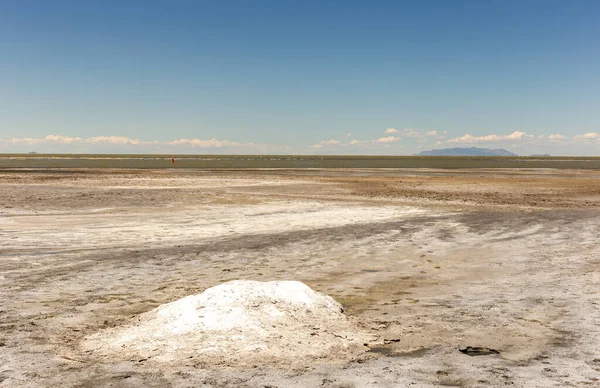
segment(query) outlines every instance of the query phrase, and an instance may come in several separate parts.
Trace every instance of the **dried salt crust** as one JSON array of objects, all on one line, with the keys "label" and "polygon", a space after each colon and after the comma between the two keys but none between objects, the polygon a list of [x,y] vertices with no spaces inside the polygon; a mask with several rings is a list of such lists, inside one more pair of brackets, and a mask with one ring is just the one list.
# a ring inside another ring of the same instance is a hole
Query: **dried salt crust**
[{"label": "dried salt crust", "polygon": [[264,282],[244,280],[236,280],[210,288],[200,294],[188,296],[140,315],[132,324],[122,327],[104,330],[86,338],[83,344],[83,350],[95,355],[128,359],[140,358],[163,362],[176,361],[185,358],[196,358],[210,363],[230,365],[269,362],[292,364],[308,359],[346,359],[367,351],[365,343],[373,340],[372,336],[357,329],[351,319],[344,315],[342,306],[331,297],[315,291],[299,281],[280,281]]}]

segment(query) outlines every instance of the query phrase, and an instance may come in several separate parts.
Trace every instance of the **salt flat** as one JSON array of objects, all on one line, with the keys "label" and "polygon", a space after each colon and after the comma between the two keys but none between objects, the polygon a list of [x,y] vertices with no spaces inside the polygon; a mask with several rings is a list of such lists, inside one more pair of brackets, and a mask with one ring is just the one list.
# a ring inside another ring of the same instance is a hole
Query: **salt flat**
[{"label": "salt flat", "polygon": [[[230,171],[120,170],[0,171],[0,386],[254,386],[518,386],[533,387],[595,385],[600,375],[600,175],[595,170],[523,170],[284,170]],[[209,361],[192,353],[169,359],[120,358],[85,347],[86,341],[101,332],[125,327],[156,307],[234,279],[269,281],[295,279],[339,301],[359,332],[369,334],[361,352],[339,353],[303,359],[292,365],[274,358],[241,360],[224,356]],[[458,351],[469,346],[495,349],[499,354],[473,357]]]}]

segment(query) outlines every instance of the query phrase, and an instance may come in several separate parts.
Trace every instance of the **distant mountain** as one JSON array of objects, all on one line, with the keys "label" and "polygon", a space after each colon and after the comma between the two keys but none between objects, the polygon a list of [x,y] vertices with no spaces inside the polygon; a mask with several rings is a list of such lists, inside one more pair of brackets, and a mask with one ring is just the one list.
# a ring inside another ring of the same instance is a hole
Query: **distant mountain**
[{"label": "distant mountain", "polygon": [[518,156],[518,155],[503,149],[496,149],[480,148],[473,147],[469,148],[451,148],[432,150],[428,151],[424,151],[418,154],[420,156]]}]

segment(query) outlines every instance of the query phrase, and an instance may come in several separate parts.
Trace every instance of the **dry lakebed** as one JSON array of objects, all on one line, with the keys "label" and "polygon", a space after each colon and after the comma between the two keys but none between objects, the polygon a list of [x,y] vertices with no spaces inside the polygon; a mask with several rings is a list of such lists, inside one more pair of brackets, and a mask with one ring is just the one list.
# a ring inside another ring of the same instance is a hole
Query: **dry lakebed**
[{"label": "dry lakebed", "polygon": [[600,385],[600,171],[596,170],[544,169],[219,169],[5,169],[0,170],[0,387],[426,387],[451,386],[577,387]]}]

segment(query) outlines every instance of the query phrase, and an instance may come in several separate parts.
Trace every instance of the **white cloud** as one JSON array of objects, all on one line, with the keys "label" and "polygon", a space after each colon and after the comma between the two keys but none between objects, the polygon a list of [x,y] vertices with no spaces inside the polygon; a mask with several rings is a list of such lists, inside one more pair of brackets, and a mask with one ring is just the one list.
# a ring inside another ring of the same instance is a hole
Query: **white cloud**
[{"label": "white cloud", "polygon": [[448,143],[468,143],[491,142],[496,142],[506,140],[520,140],[524,138],[531,138],[533,135],[528,135],[524,132],[518,131],[514,131],[513,133],[506,135],[502,136],[494,134],[476,137],[469,134],[466,134],[463,136],[448,140]]},{"label": "white cloud", "polygon": [[495,135],[490,135],[478,137],[475,137],[468,133],[464,135],[463,136],[448,140],[448,143],[471,143],[475,142],[488,141],[499,140],[500,138],[499,136]]},{"label": "white cloud", "polygon": [[317,149],[322,148],[328,146],[336,145],[340,145],[341,143],[342,142],[334,139],[330,139],[332,140],[322,141],[320,142],[311,146],[308,147],[310,148]]},{"label": "white cloud", "polygon": [[438,137],[440,136],[436,130],[423,131],[418,129],[411,128],[407,128],[402,130],[399,130],[395,128],[387,128],[384,132],[387,134],[400,134],[407,137],[419,138],[426,137]]},{"label": "white cloud", "polygon": [[171,145],[175,145],[188,146],[196,148],[220,148],[234,146],[239,146],[242,144],[226,140],[208,139],[210,140],[192,139],[187,139],[183,138],[185,139],[180,139],[165,143]]},{"label": "white cloud", "polygon": [[582,135],[578,135],[574,136],[574,139],[577,140],[589,140],[600,139],[600,134],[594,132],[590,132]]},{"label": "white cloud", "polygon": [[85,143],[93,144],[97,143],[110,144],[131,144],[136,145],[142,143],[139,139],[131,139],[126,137],[116,136],[101,136],[85,139],[78,137],[71,137],[51,134],[43,138],[17,138],[9,140],[12,144],[62,144]]},{"label": "white cloud", "polygon": [[561,141],[567,139],[567,137],[560,134],[552,134],[548,136],[548,138],[549,140],[555,142]]},{"label": "white cloud", "polygon": [[140,144],[140,139],[132,139],[127,137],[119,136],[99,136],[86,139],[86,142],[91,143],[116,144],[119,145],[136,145]]},{"label": "white cloud", "polygon": [[242,143],[226,140],[210,139],[206,140],[200,139],[181,139],[170,141],[145,141],[122,136],[97,136],[88,138],[72,137],[51,134],[43,138],[16,138],[8,140],[4,140],[0,139],[0,145],[5,144],[10,144],[23,147],[30,146],[38,146],[41,148],[51,150],[60,149],[55,147],[71,145],[76,147],[74,150],[87,150],[112,148],[116,149],[126,146],[128,151],[133,148],[140,149],[150,146],[154,146],[151,150],[169,150],[185,148],[193,148],[216,149],[230,147],[234,147],[239,150],[248,149],[263,151],[271,148],[276,149],[281,147],[264,144]]},{"label": "white cloud", "polygon": [[419,137],[423,136],[423,132],[422,134],[419,130],[416,130],[412,128],[407,128],[406,130],[405,128],[402,132],[403,135],[409,137]]},{"label": "white cloud", "polygon": [[336,145],[341,144],[341,142],[337,140],[332,139],[330,140],[321,142],[321,144],[328,145]]},{"label": "white cloud", "polygon": [[52,142],[66,144],[70,144],[75,142],[79,142],[83,141],[83,139],[79,137],[67,137],[65,136],[53,135],[52,134],[47,136],[43,139],[48,142]]},{"label": "white cloud", "polygon": [[428,141],[428,138],[441,139],[445,138],[445,135],[441,135],[435,130],[423,131],[412,128],[408,128],[401,130],[394,128],[387,128],[383,133],[390,135],[371,140],[353,140],[346,145],[356,146],[360,145],[367,146],[383,145],[384,146],[399,142],[402,138],[402,136],[418,139],[418,143],[424,143]]},{"label": "white cloud", "polygon": [[347,137],[351,137],[352,135],[352,133],[347,133],[346,135]]},{"label": "white cloud", "polygon": [[523,138],[524,136],[526,137],[530,137],[532,136],[528,136],[525,132],[518,131],[514,131],[514,132],[504,137],[507,139],[512,140],[517,140]]},{"label": "white cloud", "polygon": [[391,143],[399,141],[401,139],[398,137],[390,136],[388,137],[382,137],[378,139],[371,141],[374,143]]},{"label": "white cloud", "polygon": [[51,134],[43,138],[15,138],[8,140],[0,140],[0,142],[4,142],[14,144],[28,145],[43,144],[70,144],[84,141],[84,139],[77,137],[70,137],[55,135]]}]

